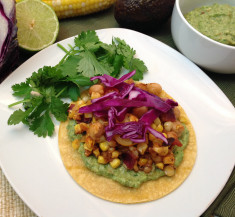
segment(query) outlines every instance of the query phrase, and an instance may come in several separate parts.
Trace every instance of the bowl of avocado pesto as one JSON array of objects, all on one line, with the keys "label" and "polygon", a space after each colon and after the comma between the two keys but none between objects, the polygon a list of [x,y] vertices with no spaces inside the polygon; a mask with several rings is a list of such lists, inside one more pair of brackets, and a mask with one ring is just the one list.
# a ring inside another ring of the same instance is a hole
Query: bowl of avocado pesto
[{"label": "bowl of avocado pesto", "polygon": [[176,0],[172,16],[171,28],[173,40],[180,52],[199,66],[212,72],[227,74],[231,74],[235,73],[235,63],[234,59],[235,53],[235,1],[229,0],[196,0],[192,1],[188,0]]}]

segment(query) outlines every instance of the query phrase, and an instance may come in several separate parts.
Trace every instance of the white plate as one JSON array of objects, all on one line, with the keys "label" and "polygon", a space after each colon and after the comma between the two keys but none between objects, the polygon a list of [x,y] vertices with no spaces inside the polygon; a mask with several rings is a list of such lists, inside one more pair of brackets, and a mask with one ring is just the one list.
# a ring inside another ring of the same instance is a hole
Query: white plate
[{"label": "white plate", "polygon": [[[65,169],[61,160],[57,143],[57,131],[52,138],[39,138],[22,125],[8,126],[6,121],[14,109],[8,109],[7,105],[16,101],[12,95],[11,85],[23,81],[39,68],[45,65],[55,65],[65,55],[55,44],[38,53],[13,72],[0,86],[0,126],[1,130],[0,145],[0,164],[6,176],[16,191],[34,212],[40,216],[48,217],[99,216],[103,217],[126,216],[168,216],[195,217],[203,213],[223,188],[234,166],[235,138],[235,111],[233,106],[222,92],[198,67],[176,51],[156,40],[143,34],[124,29],[105,29],[96,31],[102,41],[110,43],[113,35],[124,40],[137,51],[137,56],[143,60],[149,69],[149,73],[144,76],[144,82],[159,82],[167,92],[182,105],[194,126],[197,138],[198,154],[195,165],[190,175],[180,187],[168,195],[156,201],[133,205],[123,205],[102,200],[88,193],[75,183]],[[68,43],[73,44],[73,37],[60,42],[65,47]]]}]

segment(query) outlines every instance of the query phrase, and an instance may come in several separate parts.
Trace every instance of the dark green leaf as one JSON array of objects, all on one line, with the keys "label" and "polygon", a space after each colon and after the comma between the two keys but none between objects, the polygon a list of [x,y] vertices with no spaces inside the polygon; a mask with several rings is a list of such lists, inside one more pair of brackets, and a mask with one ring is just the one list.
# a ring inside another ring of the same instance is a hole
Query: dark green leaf
[{"label": "dark green leaf", "polygon": [[72,86],[70,86],[68,90],[68,94],[69,98],[73,101],[77,101],[77,100],[80,95],[80,91],[78,87],[74,85]]},{"label": "dark green leaf", "polygon": [[135,58],[131,61],[131,64],[129,66],[130,71],[136,70],[136,72],[134,76],[132,77],[134,81],[135,80],[142,80],[143,78],[144,71],[145,72],[147,72],[147,68],[144,63],[144,62],[139,59]]},{"label": "dark green leaf", "polygon": [[71,77],[75,77],[77,74],[77,68],[76,70],[79,61],[79,57],[74,55],[73,56],[69,56],[65,61],[65,62],[60,65],[58,65],[58,69],[60,69],[64,77],[67,76]]},{"label": "dark green leaf", "polygon": [[63,79],[65,77],[61,74],[63,73],[58,69],[56,67],[44,66],[44,67],[39,69],[38,72],[34,72],[30,78],[30,85],[35,88],[37,88],[43,86],[47,86],[59,81]]},{"label": "dark green leaf", "polygon": [[92,44],[98,43],[100,41],[97,35],[96,36],[96,32],[92,30],[93,31],[82,32],[79,36],[78,34],[78,38],[77,36],[74,41],[76,46],[80,48],[80,47],[85,45],[87,48],[87,45]]},{"label": "dark green leaf", "polygon": [[51,112],[55,117],[58,121],[65,121],[67,118],[67,112],[69,104],[65,103],[61,100],[59,98],[53,97],[51,99],[50,110]]},{"label": "dark green leaf", "polygon": [[72,82],[78,86],[89,86],[93,84],[93,82],[89,80],[91,79],[82,75],[77,75],[77,76],[72,78],[70,77],[65,80],[70,81]]},{"label": "dark green leaf", "polygon": [[48,136],[52,136],[54,129],[54,125],[49,114],[49,113],[48,109],[43,115],[34,119],[31,124],[29,129],[34,132],[34,134],[38,135],[40,138],[41,136],[46,137],[48,134]]},{"label": "dark green leaf", "polygon": [[13,85],[12,88],[13,92],[14,91],[13,95],[15,96],[19,96],[23,97],[24,96],[28,96],[32,90],[32,89],[27,82],[21,82],[23,83]]},{"label": "dark green leaf", "polygon": [[117,45],[117,54],[122,55],[123,55],[124,58],[126,62],[130,62],[134,56],[136,52],[128,45],[127,45],[125,41],[118,38],[116,38],[113,40],[117,42],[115,43],[119,43]]},{"label": "dark green leaf", "polygon": [[97,75],[110,74],[110,73],[101,63],[97,61],[96,57],[91,52],[87,51],[84,52],[79,55],[80,59],[79,64],[77,68],[78,72],[82,73],[83,75],[87,77],[91,77]]},{"label": "dark green leaf", "polygon": [[28,114],[20,109],[15,111],[14,111],[12,115],[9,117],[8,121],[8,125],[14,125],[18,124],[24,120],[27,115]]},{"label": "dark green leaf", "polygon": [[34,98],[31,100],[31,104],[28,108],[28,110],[31,109],[29,114],[28,115],[27,119],[28,121],[29,122],[42,115],[48,108],[48,104],[45,103],[43,98],[37,97],[38,98]]},{"label": "dark green leaf", "polygon": [[114,77],[118,77],[119,74],[123,65],[123,56],[121,55],[116,55],[113,63],[114,69],[114,70],[111,75]]}]

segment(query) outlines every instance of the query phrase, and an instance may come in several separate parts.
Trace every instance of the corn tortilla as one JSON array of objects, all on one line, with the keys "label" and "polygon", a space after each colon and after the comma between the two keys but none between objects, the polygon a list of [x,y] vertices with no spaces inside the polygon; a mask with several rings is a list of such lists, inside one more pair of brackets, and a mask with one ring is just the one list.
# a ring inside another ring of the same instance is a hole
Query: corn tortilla
[{"label": "corn tortilla", "polygon": [[[173,177],[169,177],[165,176],[153,181],[148,181],[144,183],[138,189],[123,186],[117,182],[107,178],[98,175],[86,168],[82,160],[78,151],[73,149],[71,142],[68,137],[67,131],[67,127],[68,121],[61,123],[59,131],[58,140],[61,157],[65,167],[68,172],[77,183],[86,190],[92,194],[102,199],[114,202],[128,204],[146,202],[156,200],[168,194],[180,186],[189,175],[192,170],[195,163],[197,152],[196,138],[194,130],[191,123],[188,118],[181,106],[177,106],[180,110],[182,118],[187,119],[185,124],[189,131],[189,142],[187,146],[184,150],[184,157],[179,167],[177,167],[175,175]],[[172,98],[163,91],[161,97]]]}]

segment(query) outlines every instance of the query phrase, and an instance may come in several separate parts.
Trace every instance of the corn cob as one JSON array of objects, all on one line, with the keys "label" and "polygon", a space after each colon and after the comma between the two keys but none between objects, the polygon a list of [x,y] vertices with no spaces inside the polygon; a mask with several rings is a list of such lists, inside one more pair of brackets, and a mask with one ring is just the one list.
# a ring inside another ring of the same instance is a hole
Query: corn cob
[{"label": "corn cob", "polygon": [[[41,0],[51,6],[54,10],[57,15],[58,18],[60,19],[78,16],[81,16],[97,12],[108,8],[112,6],[116,0]],[[22,1],[20,0],[16,0],[16,2]]]},{"label": "corn cob", "polygon": [[42,0],[46,3],[52,7],[56,13],[59,19],[77,16],[80,16],[89,14],[103,10],[108,8],[117,0]]}]

